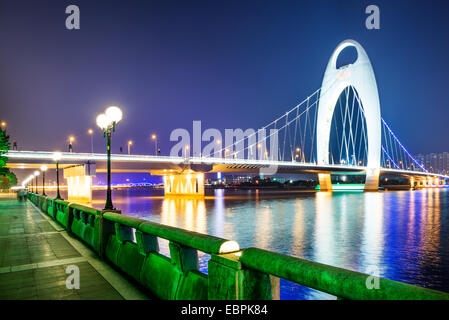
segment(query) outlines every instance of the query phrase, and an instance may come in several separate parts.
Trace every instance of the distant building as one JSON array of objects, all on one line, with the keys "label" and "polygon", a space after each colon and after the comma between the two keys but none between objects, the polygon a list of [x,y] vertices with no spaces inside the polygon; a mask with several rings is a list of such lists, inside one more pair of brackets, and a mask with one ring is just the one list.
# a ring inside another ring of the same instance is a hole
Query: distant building
[{"label": "distant building", "polygon": [[441,153],[419,154],[414,157],[424,168],[430,172],[434,173],[449,174],[449,152],[445,152]]}]

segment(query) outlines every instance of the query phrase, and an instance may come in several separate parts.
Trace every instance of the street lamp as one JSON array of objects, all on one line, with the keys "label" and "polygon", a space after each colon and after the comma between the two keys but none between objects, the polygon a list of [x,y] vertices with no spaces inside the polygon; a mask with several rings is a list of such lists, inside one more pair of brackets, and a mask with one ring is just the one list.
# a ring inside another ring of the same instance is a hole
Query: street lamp
[{"label": "street lamp", "polygon": [[88,133],[91,137],[91,151],[92,155],[94,153],[93,148],[93,131],[94,130],[90,129],[89,128]]},{"label": "street lamp", "polygon": [[2,121],[1,123],[1,127],[4,131],[6,129],[7,123],[4,121]]},{"label": "street lamp", "polygon": [[33,193],[34,191],[33,182],[34,174],[33,174],[29,176],[30,186],[30,192]]},{"label": "street lamp", "polygon": [[33,187],[32,180],[34,177],[34,175],[30,175],[25,181],[25,183],[27,186],[27,191],[29,192],[33,192]]},{"label": "street lamp", "polygon": [[38,191],[38,177],[40,173],[38,173],[40,172],[36,170],[34,173],[35,178],[36,190],[35,190],[36,192],[34,193],[39,194]]},{"label": "street lamp", "polygon": [[133,144],[133,141],[129,140],[131,141],[128,141],[128,155],[130,155],[130,149]]},{"label": "street lamp", "polygon": [[53,153],[53,160],[55,161],[56,165],[56,174],[57,190],[57,194],[56,199],[59,200],[63,200],[61,196],[60,197],[59,179],[59,161],[61,160],[62,156],[62,154],[58,152],[54,152],[56,153]]},{"label": "street lamp", "polygon": [[42,195],[45,196],[46,196],[45,191],[45,172],[46,172],[48,168],[46,165],[42,165],[44,166],[41,166],[41,169],[43,176],[42,182],[43,180]]},{"label": "street lamp", "polygon": [[117,106],[111,106],[106,109],[105,113],[97,116],[96,121],[97,125],[102,129],[104,137],[106,138],[107,146],[107,198],[104,210],[115,210],[112,203],[111,180],[111,135],[115,128],[116,124],[121,120],[123,115],[122,111]]},{"label": "street lamp", "polygon": [[152,137],[152,141],[153,139],[155,143],[155,154],[157,157],[157,149],[158,151],[157,142],[157,136],[156,134],[152,134],[151,139]]},{"label": "street lamp", "polygon": [[74,142],[75,138],[72,136],[70,136],[69,139],[69,152],[72,153],[73,151],[73,147],[72,143]]}]

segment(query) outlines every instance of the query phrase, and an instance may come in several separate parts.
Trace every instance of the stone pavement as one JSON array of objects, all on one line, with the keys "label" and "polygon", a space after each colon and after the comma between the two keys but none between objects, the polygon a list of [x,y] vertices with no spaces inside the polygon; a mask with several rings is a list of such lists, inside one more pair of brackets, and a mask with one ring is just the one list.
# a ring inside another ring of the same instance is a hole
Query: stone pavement
[{"label": "stone pavement", "polygon": [[[0,195],[0,300],[20,300],[27,299],[50,300],[72,299],[83,300],[115,300],[130,299],[135,300],[146,299],[149,298],[101,259],[81,242],[69,236],[63,228],[42,213],[28,201],[20,202],[12,197]],[[80,289],[67,289],[66,280],[69,275],[66,270],[69,265],[74,265],[78,267],[80,272]]]}]

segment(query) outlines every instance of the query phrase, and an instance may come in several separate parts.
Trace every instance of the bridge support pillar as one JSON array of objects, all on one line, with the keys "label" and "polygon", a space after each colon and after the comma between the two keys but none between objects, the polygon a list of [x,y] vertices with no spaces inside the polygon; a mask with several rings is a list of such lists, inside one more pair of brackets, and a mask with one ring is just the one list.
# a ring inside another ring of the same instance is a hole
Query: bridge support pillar
[{"label": "bridge support pillar", "polygon": [[364,191],[378,191],[379,189],[379,183],[380,169],[368,169],[366,172],[366,177]]},{"label": "bridge support pillar", "polygon": [[415,181],[414,177],[410,177],[410,185],[411,189],[415,188]]},{"label": "bridge support pillar", "polygon": [[67,181],[68,191],[68,201],[92,202],[92,178],[95,174],[95,164],[85,164],[66,168],[65,167],[63,171],[64,177]]},{"label": "bridge support pillar", "polygon": [[204,185],[204,173],[188,172],[187,173],[173,174],[164,175],[164,188],[165,196],[204,196],[205,192]]},{"label": "bridge support pillar", "polygon": [[319,174],[318,174],[320,189],[320,191],[332,191],[331,173],[321,173]]}]

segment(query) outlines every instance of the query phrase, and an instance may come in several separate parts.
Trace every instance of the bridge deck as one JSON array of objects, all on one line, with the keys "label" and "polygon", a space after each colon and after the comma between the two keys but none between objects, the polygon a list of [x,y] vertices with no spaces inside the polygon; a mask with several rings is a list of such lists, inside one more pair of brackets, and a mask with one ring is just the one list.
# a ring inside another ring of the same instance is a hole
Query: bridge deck
[{"label": "bridge deck", "polygon": [[[43,214],[28,201],[20,202],[14,198],[2,196],[0,194],[0,300],[19,299],[36,299],[40,300],[67,299],[97,300],[146,299],[147,297],[88,249],[79,241],[71,237],[60,227]],[[68,265],[77,265],[80,271],[80,290],[70,290],[66,288],[66,280],[68,276],[66,269]]]}]

